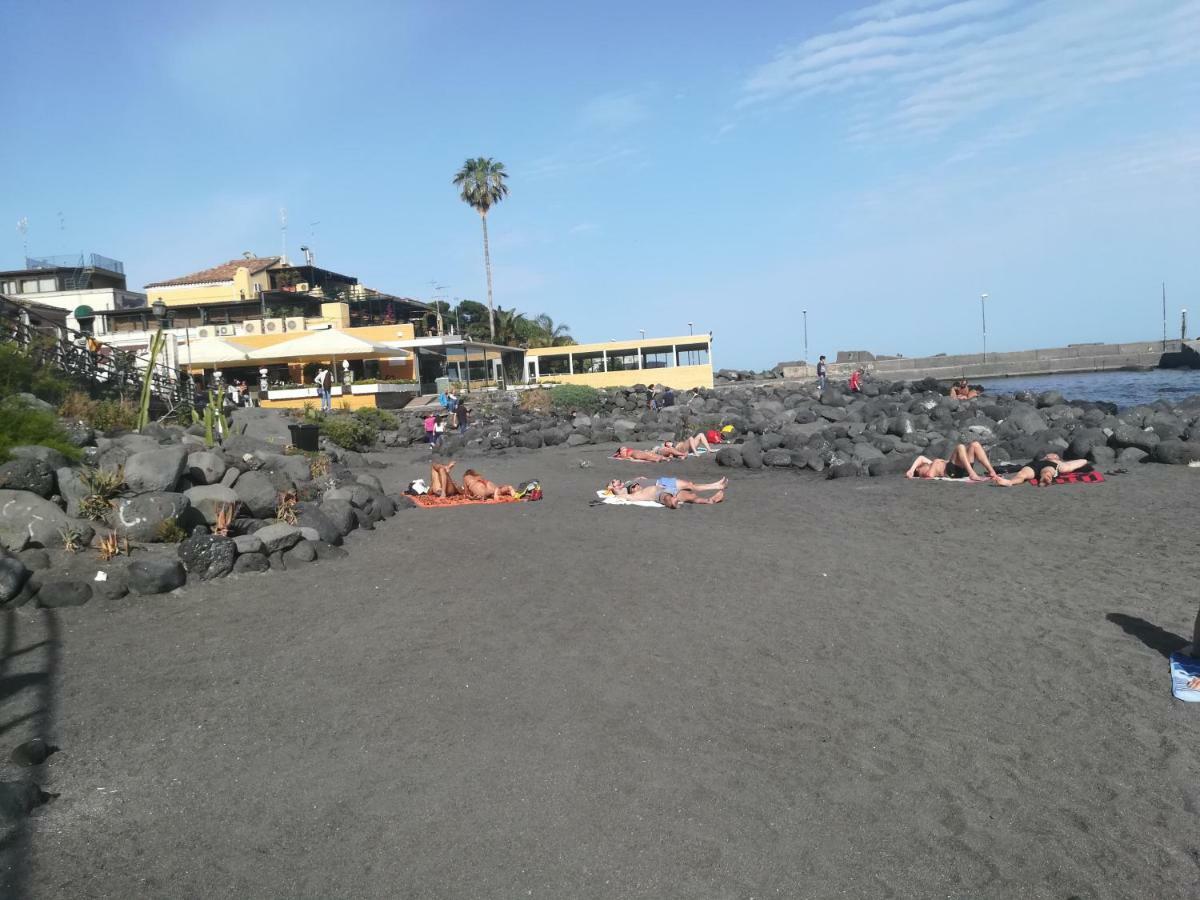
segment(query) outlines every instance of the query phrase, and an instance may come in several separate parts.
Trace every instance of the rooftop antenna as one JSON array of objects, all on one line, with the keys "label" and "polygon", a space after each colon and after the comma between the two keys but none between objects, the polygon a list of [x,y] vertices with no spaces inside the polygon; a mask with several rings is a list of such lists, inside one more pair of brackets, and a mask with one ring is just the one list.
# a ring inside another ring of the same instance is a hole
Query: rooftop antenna
[{"label": "rooftop antenna", "polygon": [[287,211],[285,207],[280,207],[281,236],[281,261],[284,265],[288,264],[286,248],[287,240]]},{"label": "rooftop antenna", "polygon": [[63,211],[59,210],[58,215],[60,226],[60,231],[65,231],[65,217]]},{"label": "rooftop antenna", "polygon": [[16,228],[18,232],[21,236],[23,248],[23,255],[27,260],[28,256],[27,236],[28,232],[28,218],[23,216],[17,221]]},{"label": "rooftop antenna", "polygon": [[434,279],[429,282],[433,289],[434,293],[433,297],[435,301],[441,301],[435,303],[435,307],[437,314],[437,324],[439,335],[444,335],[443,315],[440,303],[445,301],[445,292],[449,286],[440,284]]},{"label": "rooftop antenna", "polygon": [[1162,347],[1164,352],[1166,352],[1167,344],[1167,311],[1165,287],[1165,280],[1162,284],[1162,314],[1163,336],[1163,342]]}]

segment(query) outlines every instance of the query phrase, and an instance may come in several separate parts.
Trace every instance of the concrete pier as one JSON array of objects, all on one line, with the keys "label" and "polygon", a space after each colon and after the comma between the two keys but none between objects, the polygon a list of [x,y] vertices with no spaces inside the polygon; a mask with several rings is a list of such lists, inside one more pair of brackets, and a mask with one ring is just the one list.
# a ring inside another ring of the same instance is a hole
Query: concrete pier
[{"label": "concrete pier", "polygon": [[[1001,353],[941,355],[926,357],[874,359],[867,353],[861,361],[844,361],[846,356],[859,355],[842,353],[839,361],[829,364],[830,378],[845,378],[859,365],[876,379],[916,380],[928,377],[947,381],[965,378],[970,381],[991,378],[1077,373],[1117,370],[1146,370],[1162,367],[1200,367],[1200,341],[1169,340],[1165,342],[1161,340],[1113,344],[1087,344]],[[782,377],[788,379],[815,379],[815,365],[782,367]]]}]

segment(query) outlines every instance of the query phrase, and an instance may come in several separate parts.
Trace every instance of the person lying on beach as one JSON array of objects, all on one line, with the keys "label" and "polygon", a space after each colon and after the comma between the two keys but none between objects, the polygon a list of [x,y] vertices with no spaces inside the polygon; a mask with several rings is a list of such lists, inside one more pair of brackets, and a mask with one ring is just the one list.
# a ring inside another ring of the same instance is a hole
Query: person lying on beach
[{"label": "person lying on beach", "polygon": [[428,491],[429,495],[443,498],[462,495],[463,491],[454,481],[449,471],[456,463],[442,464],[434,462],[431,468],[431,476]]},{"label": "person lying on beach", "polygon": [[462,488],[464,493],[475,500],[497,500],[503,498],[511,498],[515,496],[515,488],[511,485],[499,485],[490,481],[485,477],[473,470],[467,470],[463,476]]},{"label": "person lying on beach", "polygon": [[666,461],[669,457],[656,452],[638,450],[634,448],[626,447],[620,447],[614,455],[616,458],[650,462],[661,462]]},{"label": "person lying on beach", "polygon": [[1085,459],[1065,461],[1056,452],[1040,454],[1027,465],[1018,470],[1015,475],[1005,478],[997,476],[994,480],[999,486],[1012,486],[1034,481],[1043,486],[1050,484],[1058,475],[1076,471],[1089,465],[1089,461]]},{"label": "person lying on beach", "polygon": [[681,442],[664,441],[662,445],[654,447],[651,452],[667,458],[685,458],[698,452],[698,448],[703,447],[706,451],[711,449],[707,436],[702,432]]},{"label": "person lying on beach", "polygon": [[[967,478],[972,481],[984,481],[999,477],[980,442],[976,441],[968,445],[958,444],[954,447],[949,460],[931,459],[923,455],[918,457],[906,473],[906,479],[921,478],[925,479],[940,478],[960,479]],[[988,473],[988,477],[980,476],[974,468],[975,463],[981,464]]]},{"label": "person lying on beach", "polygon": [[981,391],[971,388],[967,383],[966,379],[963,379],[951,387],[949,395],[951,399],[965,400],[975,398],[980,396]]},{"label": "person lying on beach", "polygon": [[[689,503],[705,505],[720,503],[724,498],[724,490],[728,484],[728,478],[706,484],[698,484],[682,479],[666,477],[653,481],[644,477],[625,482],[616,479],[608,483],[607,491],[615,496],[633,500],[654,501],[670,508],[676,508],[681,504]],[[700,492],[715,492],[708,496],[702,496]]]}]

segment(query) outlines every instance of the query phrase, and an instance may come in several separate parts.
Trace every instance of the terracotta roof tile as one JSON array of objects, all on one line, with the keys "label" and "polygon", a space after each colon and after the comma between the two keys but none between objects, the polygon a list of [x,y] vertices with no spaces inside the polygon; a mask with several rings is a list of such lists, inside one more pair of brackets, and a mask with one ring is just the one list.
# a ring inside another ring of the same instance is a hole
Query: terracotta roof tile
[{"label": "terracotta roof tile", "polygon": [[211,268],[177,278],[147,284],[144,288],[175,286],[232,281],[238,268],[247,267],[252,275],[270,268],[281,260],[279,256],[260,258],[239,258]]}]

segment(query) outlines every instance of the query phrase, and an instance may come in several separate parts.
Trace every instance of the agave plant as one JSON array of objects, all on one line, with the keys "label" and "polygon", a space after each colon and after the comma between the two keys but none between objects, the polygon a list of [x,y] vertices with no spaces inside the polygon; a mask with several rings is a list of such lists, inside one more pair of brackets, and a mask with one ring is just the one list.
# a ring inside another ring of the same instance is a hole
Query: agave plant
[{"label": "agave plant", "polygon": [[236,515],[238,505],[235,501],[234,503],[222,503],[217,506],[215,512],[215,520],[213,528],[213,533],[219,536],[228,536],[229,532]]}]

